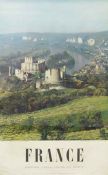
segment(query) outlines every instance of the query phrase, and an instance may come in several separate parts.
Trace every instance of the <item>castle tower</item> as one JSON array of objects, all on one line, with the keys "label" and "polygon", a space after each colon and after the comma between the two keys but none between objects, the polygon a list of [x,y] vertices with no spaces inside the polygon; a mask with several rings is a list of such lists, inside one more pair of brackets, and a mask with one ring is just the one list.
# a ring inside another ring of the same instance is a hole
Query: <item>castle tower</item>
[{"label": "castle tower", "polygon": [[9,66],[9,76],[13,75],[11,73],[11,66]]},{"label": "castle tower", "polygon": [[59,84],[60,80],[60,70],[58,69],[48,69],[45,73],[45,82],[49,84]]},{"label": "castle tower", "polygon": [[25,57],[25,63],[32,64],[33,62],[33,58],[31,57]]},{"label": "castle tower", "polygon": [[66,73],[66,66],[63,66],[60,70],[60,78],[63,79],[64,79],[64,77]]}]

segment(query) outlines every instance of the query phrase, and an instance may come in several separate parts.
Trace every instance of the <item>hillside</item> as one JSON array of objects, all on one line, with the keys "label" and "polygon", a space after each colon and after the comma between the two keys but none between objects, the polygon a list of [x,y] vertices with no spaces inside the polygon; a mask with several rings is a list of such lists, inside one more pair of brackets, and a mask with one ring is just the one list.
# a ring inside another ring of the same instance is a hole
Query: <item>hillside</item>
[{"label": "hillside", "polygon": [[65,51],[66,52],[55,54],[56,55],[51,55],[48,61],[47,62],[47,66],[50,68],[59,67],[63,67],[64,65],[68,68],[72,69],[73,66],[74,68],[75,62],[75,61],[73,57],[67,52]]},{"label": "hillside", "polygon": [[[0,140],[36,140],[40,139],[40,137],[39,128],[37,131],[37,126],[40,121],[47,121],[48,126],[51,126],[52,128],[56,127],[57,123],[62,121],[64,122],[68,117],[71,123],[72,121],[71,125],[75,125],[74,131],[70,130],[64,134],[65,139],[70,139],[68,140],[75,139],[101,139],[100,133],[99,129],[94,130],[82,131],[78,131],[78,122],[81,117],[84,116],[88,115],[88,113],[91,114],[99,110],[102,114],[102,118],[104,125],[105,130],[107,130],[108,124],[108,97],[101,96],[99,97],[87,97],[78,99],[68,103],[67,104],[42,110],[35,112],[10,116],[0,116],[0,134],[1,132]],[[22,127],[25,121],[27,125],[27,119],[33,119],[33,127],[32,129],[27,131],[26,129]],[[48,139],[55,139],[56,131],[57,130],[52,131],[53,135],[54,136],[50,135]]]}]

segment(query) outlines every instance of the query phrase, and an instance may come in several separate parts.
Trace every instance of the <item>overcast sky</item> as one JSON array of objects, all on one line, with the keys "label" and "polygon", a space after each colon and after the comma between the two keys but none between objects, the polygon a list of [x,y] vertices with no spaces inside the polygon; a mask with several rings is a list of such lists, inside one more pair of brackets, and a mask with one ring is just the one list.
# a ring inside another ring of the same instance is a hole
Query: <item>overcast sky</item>
[{"label": "overcast sky", "polygon": [[81,32],[88,32],[103,31],[108,30],[108,0],[0,0],[0,33],[6,33],[27,32],[60,32],[64,33],[66,32],[70,33]]}]

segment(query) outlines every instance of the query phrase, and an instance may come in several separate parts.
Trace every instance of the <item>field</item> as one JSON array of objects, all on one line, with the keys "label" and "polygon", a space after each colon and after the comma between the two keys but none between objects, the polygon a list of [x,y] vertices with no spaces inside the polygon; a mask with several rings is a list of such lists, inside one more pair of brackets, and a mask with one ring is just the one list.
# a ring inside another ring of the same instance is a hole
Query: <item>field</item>
[{"label": "field", "polygon": [[[24,121],[31,117],[33,120],[34,118],[34,125],[36,125],[40,120],[44,120],[49,122],[52,127],[57,121],[63,120],[70,115],[71,115],[76,118],[76,124],[77,126],[77,121],[80,117],[85,115],[86,117],[86,114],[91,113],[95,111],[101,111],[105,130],[106,130],[107,133],[108,121],[108,97],[104,96],[99,96],[101,97],[85,97],[78,99],[75,100],[68,103],[67,104],[49,108],[35,112],[24,114],[15,115],[5,116],[0,115],[0,140],[40,140],[40,134],[35,127],[35,126],[29,131],[24,130],[20,130],[20,127],[15,127],[16,123],[19,126],[21,126]],[[75,132],[70,131],[65,133],[65,138],[66,140],[87,139],[101,139],[100,132],[99,128],[95,130],[83,131],[73,131]],[[50,136],[49,139],[51,139]]]}]

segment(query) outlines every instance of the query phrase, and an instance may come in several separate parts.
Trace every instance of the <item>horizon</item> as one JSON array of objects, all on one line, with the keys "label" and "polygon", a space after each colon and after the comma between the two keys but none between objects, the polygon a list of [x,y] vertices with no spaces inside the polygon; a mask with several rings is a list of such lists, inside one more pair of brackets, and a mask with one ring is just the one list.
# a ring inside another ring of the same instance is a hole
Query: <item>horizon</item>
[{"label": "horizon", "polygon": [[6,1],[0,0],[1,5],[0,6],[0,19],[1,23],[0,30],[0,34],[24,33],[75,33],[73,34],[82,33],[93,33],[97,32],[108,31],[108,1],[104,0],[103,2],[100,0],[89,1],[81,0],[72,1],[70,0],[39,0],[41,1],[35,0],[21,0],[4,0]]},{"label": "horizon", "polygon": [[90,32],[75,32],[77,33],[73,32],[16,32],[4,33],[0,33],[0,35],[10,35],[13,34],[11,35],[18,34],[62,34],[60,35],[64,34],[68,34],[66,35],[71,34],[75,35],[80,34],[89,34],[102,33],[108,32],[108,30],[104,30],[100,31],[96,31],[92,32],[94,31]]}]

